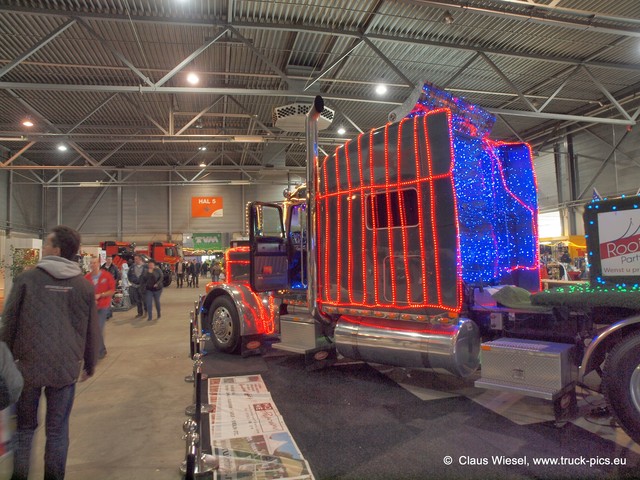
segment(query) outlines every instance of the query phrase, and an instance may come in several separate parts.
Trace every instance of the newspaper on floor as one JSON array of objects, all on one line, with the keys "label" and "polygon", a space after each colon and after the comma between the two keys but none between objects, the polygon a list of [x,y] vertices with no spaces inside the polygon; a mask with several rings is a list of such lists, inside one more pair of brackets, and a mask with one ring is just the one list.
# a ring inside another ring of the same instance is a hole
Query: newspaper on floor
[{"label": "newspaper on floor", "polygon": [[312,480],[313,477],[308,464],[301,454],[260,375],[213,378],[208,379],[208,394],[209,402],[213,407],[213,411],[210,415],[210,430],[212,450],[219,463],[218,477],[225,480],[256,480],[289,479]]}]

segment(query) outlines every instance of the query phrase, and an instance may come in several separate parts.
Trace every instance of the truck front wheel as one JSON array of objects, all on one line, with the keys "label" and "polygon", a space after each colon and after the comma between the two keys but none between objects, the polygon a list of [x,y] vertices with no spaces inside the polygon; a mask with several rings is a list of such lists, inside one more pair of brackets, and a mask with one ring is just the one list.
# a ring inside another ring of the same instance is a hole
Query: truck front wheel
[{"label": "truck front wheel", "polygon": [[637,332],[618,342],[610,352],[605,363],[603,379],[603,389],[607,403],[615,418],[629,436],[636,442],[640,443],[640,332]]},{"label": "truck front wheel", "polygon": [[229,297],[223,295],[215,298],[210,309],[211,338],[216,348],[220,351],[226,353],[233,353],[237,351],[240,345],[240,333],[238,313],[235,305]]}]

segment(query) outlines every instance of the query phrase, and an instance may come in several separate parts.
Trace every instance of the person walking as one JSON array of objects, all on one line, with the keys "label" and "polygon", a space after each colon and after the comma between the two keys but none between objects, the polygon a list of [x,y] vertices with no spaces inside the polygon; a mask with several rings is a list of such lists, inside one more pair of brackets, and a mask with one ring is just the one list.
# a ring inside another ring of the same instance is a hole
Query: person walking
[{"label": "person walking", "polygon": [[208,260],[207,260],[202,263],[202,276],[206,278],[209,270],[209,265],[210,265]]},{"label": "person walking", "polygon": [[212,266],[211,270],[212,274],[212,281],[215,282],[219,282],[220,280],[220,276],[222,272],[222,268],[219,262],[215,261]]},{"label": "person walking", "polygon": [[85,278],[93,284],[95,293],[95,298],[97,305],[98,320],[101,334],[101,338],[99,350],[99,359],[105,358],[107,352],[104,340],[104,328],[111,305],[111,301],[116,289],[114,278],[105,270],[100,268],[99,258],[93,256],[90,261],[90,272],[85,275]]},{"label": "person walking", "polygon": [[187,283],[188,287],[190,287],[194,286],[195,261],[193,259],[191,262],[187,262],[186,267]]},{"label": "person walking", "polygon": [[113,256],[107,256],[106,259],[105,263],[101,266],[102,269],[108,271],[113,277],[115,281],[116,285],[117,285],[120,278],[120,273],[118,268],[113,262]]},{"label": "person walking", "polygon": [[201,266],[200,262],[196,262],[194,259],[193,264],[193,286],[196,288],[200,287],[199,286],[199,278]]},{"label": "person walking", "polygon": [[153,303],[155,304],[157,315],[157,319],[161,318],[160,296],[161,296],[163,288],[163,272],[156,266],[155,261],[150,260],[147,265],[147,269],[143,277],[143,281],[145,288],[145,296],[148,319],[146,320],[151,321],[152,319]]},{"label": "person walking", "polygon": [[176,282],[177,288],[183,288],[184,280],[184,265],[183,260],[181,257],[178,262],[176,264]]},{"label": "person walking", "polygon": [[131,285],[129,289],[129,293],[132,304],[135,304],[137,308],[137,314],[134,318],[139,318],[143,316],[143,311],[146,311],[146,306],[144,289],[144,285],[142,281],[142,276],[144,275],[146,268],[140,255],[136,254],[134,257],[134,263],[128,272],[128,279]]},{"label": "person walking", "polygon": [[69,420],[73,404],[76,382],[85,380],[94,374],[97,361],[100,334],[93,286],[84,277],[77,263],[73,261],[80,247],[80,234],[67,226],[55,226],[45,238],[42,249],[43,257],[34,269],[24,272],[16,278],[5,305],[0,337],[8,346],[24,379],[24,388],[16,405],[17,427],[12,480],[26,480],[29,473],[32,442],[38,423],[38,408],[43,389],[46,399],[46,439],[44,461],[44,478],[53,480],[64,479],[69,442]]}]

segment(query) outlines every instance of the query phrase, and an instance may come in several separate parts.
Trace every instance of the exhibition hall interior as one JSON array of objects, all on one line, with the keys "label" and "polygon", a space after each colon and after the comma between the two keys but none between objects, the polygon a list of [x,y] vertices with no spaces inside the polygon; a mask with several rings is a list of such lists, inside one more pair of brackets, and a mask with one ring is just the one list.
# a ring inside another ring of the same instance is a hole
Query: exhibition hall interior
[{"label": "exhibition hall interior", "polygon": [[0,479],[144,479],[305,480],[640,478],[640,1],[621,0],[0,0]]}]

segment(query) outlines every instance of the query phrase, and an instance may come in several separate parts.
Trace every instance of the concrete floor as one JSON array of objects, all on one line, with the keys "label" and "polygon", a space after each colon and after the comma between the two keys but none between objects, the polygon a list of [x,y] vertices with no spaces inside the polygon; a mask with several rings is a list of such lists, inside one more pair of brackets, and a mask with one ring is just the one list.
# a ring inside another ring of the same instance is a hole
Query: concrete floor
[{"label": "concrete floor", "polygon": [[[180,478],[178,468],[184,457],[185,443],[181,438],[185,407],[192,402],[193,386],[184,382],[184,377],[192,371],[192,364],[188,357],[188,313],[200,292],[204,293],[204,281],[199,289],[176,289],[174,284],[164,290],[161,299],[163,317],[159,320],[133,319],[137,312],[135,308],[125,312],[116,312],[106,325],[107,357],[99,363],[95,376],[78,386],[71,418],[70,448],[67,465],[67,480],[85,480],[176,479]],[[43,478],[44,428],[39,427],[34,444],[30,479]],[[12,455],[6,455],[0,462],[0,479],[9,479],[12,468]],[[44,413],[41,408],[41,426]]]}]

